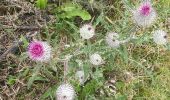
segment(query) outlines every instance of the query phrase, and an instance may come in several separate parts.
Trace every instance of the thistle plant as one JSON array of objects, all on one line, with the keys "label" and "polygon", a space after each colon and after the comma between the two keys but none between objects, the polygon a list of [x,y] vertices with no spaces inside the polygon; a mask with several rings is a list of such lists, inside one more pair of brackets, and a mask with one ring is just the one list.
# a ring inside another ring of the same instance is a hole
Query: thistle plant
[{"label": "thistle plant", "polygon": [[[89,11],[93,5],[92,10],[96,10],[98,6],[101,10],[102,9],[97,17],[94,16],[93,23],[92,21],[88,24],[81,25],[81,24],[89,21],[91,17],[89,14],[94,12],[87,13],[83,12],[85,15],[80,14],[81,11],[84,11],[82,7],[78,9],[76,5],[77,4],[62,4],[67,6],[61,6],[60,11],[56,13],[58,20],[55,24],[56,32],[50,33],[53,29],[46,33],[45,33],[48,43],[43,41],[31,41],[28,46],[27,53],[28,57],[39,66],[36,71],[32,76],[40,75],[44,77],[31,77],[31,79],[42,79],[47,76],[50,76],[44,81],[51,82],[50,87],[43,95],[44,98],[54,98],[57,100],[100,100],[111,99],[120,100],[123,98],[131,100],[133,97],[138,98],[142,97],[141,94],[137,94],[142,91],[141,90],[148,93],[148,97],[153,94],[148,90],[146,92],[144,88],[155,87],[154,81],[153,81],[160,69],[158,61],[160,58],[161,52],[155,49],[157,45],[168,45],[168,32],[164,26],[156,23],[161,21],[158,16],[159,12],[157,13],[155,5],[149,0],[143,0],[140,4],[133,8],[131,8],[130,13],[126,7],[128,4],[125,3],[125,8],[122,8],[120,16],[122,17],[114,19],[114,17],[109,16],[105,17],[107,15],[116,11],[114,6],[110,6],[108,13],[106,8],[101,7],[105,6],[94,0],[90,5],[86,5]],[[79,21],[79,17],[83,18],[81,23],[76,24],[74,23]],[[148,67],[148,66],[154,67],[152,71]],[[84,4],[85,3],[74,1],[79,4]],[[133,28],[131,27],[135,28],[133,32],[129,31]],[[79,12],[73,12],[74,10],[77,11],[76,8],[77,8]],[[169,90],[163,90],[169,93]],[[77,18],[77,14],[82,16],[80,16]],[[81,60],[81,64],[77,62]],[[143,59],[147,59],[143,62],[142,61]],[[86,18],[86,14],[89,16]],[[154,58],[155,54],[157,56]],[[117,0],[118,2],[123,3]],[[107,20],[110,17],[109,21]],[[112,9],[110,13],[110,9]]]},{"label": "thistle plant", "polygon": [[33,41],[29,44],[28,49],[28,55],[30,58],[31,59],[35,61],[46,62],[44,61],[49,61],[51,57],[51,48],[48,44],[48,43],[40,41]]}]

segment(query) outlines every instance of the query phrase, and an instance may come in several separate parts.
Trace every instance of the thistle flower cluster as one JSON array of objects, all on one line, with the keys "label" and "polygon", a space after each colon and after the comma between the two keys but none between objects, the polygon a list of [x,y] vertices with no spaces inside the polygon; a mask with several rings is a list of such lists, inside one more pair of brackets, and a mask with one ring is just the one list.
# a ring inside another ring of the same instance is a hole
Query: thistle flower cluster
[{"label": "thistle flower cluster", "polygon": [[[156,19],[157,15],[156,12],[152,6],[151,2],[147,1],[145,1],[141,3],[139,7],[138,7],[132,12],[133,16],[133,19],[136,24],[141,27],[149,27],[153,24]],[[32,61],[46,62],[50,60],[51,56],[51,47],[47,42],[39,41],[33,41],[29,44],[27,53],[30,59],[34,60]],[[69,83],[64,83],[59,86],[56,91],[56,99],[59,100],[74,100],[75,96],[75,91],[72,85],[68,84]],[[119,48],[121,44],[128,42],[131,38],[121,41],[119,38],[120,38],[119,34],[115,32],[108,32],[105,37],[105,41],[108,46],[108,47],[115,48]],[[87,40],[92,38],[95,34],[95,28],[90,24],[85,24],[79,29],[80,35],[81,38]],[[153,40],[156,44],[161,45],[166,45],[168,41],[167,40],[167,34],[165,31],[161,30],[157,30],[153,32]],[[105,63],[105,62],[100,54],[96,53],[94,53],[89,56],[89,61],[92,65],[97,66],[99,66]],[[77,79],[81,85],[83,85],[85,81],[85,77],[84,72],[83,70],[80,70],[75,73],[76,80]],[[74,55],[70,55],[65,58],[69,59]],[[131,74],[127,73],[126,72],[127,76]],[[114,89],[113,93],[117,93],[116,92]],[[115,89],[117,88],[115,87],[111,87]],[[107,85],[110,86],[110,85],[111,84]],[[114,83],[116,82],[111,82]]]}]

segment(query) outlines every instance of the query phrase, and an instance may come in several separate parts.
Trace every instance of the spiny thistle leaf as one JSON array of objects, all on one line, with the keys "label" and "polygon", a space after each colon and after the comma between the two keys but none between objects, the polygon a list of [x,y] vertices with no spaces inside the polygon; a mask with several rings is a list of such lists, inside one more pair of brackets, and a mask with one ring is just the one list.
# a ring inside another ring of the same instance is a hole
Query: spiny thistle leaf
[{"label": "spiny thistle leaf", "polygon": [[35,66],[35,68],[33,69],[33,73],[31,77],[29,79],[27,84],[27,88],[30,89],[34,81],[39,80],[44,81],[48,81],[46,79],[40,76],[38,76],[38,74],[42,66],[43,65],[39,65]]},{"label": "spiny thistle leaf", "polygon": [[100,87],[97,81],[96,80],[92,80],[86,84],[83,89],[82,92],[79,97],[80,100],[85,100],[83,99],[87,97],[86,96],[90,95],[94,93],[95,93],[96,90]]},{"label": "spiny thistle leaf", "polygon": [[59,85],[55,85],[49,88],[48,89],[40,98],[42,99],[40,100],[45,100],[49,97],[53,96],[54,92],[55,94],[56,89],[58,86]]}]

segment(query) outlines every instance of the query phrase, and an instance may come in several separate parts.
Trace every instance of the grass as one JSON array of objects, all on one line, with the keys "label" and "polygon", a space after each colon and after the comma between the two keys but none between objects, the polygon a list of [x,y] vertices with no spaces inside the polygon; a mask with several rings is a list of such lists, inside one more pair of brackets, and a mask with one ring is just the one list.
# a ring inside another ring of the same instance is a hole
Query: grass
[{"label": "grass", "polygon": [[[151,37],[152,36],[151,31],[159,29],[163,29],[170,33],[166,22],[170,16],[170,5],[169,0],[153,0],[153,4],[159,16],[155,24],[149,28],[145,29],[142,29],[135,26],[131,18],[131,14],[128,8],[139,4],[139,2],[132,0],[91,0],[88,1],[74,0],[71,2],[77,5],[81,5],[83,10],[88,12],[94,20],[83,21],[80,17],[63,18],[57,11],[58,9],[51,12],[49,11],[55,19],[47,23],[47,26],[40,30],[34,38],[46,41],[53,47],[53,59],[48,63],[39,63],[31,61],[26,54],[26,48],[22,46],[20,48],[15,54],[8,54],[4,62],[0,62],[0,75],[4,77],[0,79],[0,100],[24,100],[55,100],[55,92],[58,86],[64,81],[63,76],[64,72],[63,63],[58,59],[62,59],[69,54],[76,54],[69,62],[69,72],[67,76],[68,82],[74,86],[77,95],[75,100],[169,100],[170,96],[170,68],[169,57],[170,55],[169,48],[164,46],[157,46],[153,41]],[[117,49],[110,49],[106,44],[104,39],[106,32],[114,31],[120,34],[120,39],[127,38],[130,34],[134,33],[141,38],[131,41]],[[96,35],[93,39],[85,41],[80,39],[79,31],[79,27],[86,23],[91,23],[96,27]],[[115,79],[117,82],[112,85],[116,85],[116,94],[107,95],[99,92],[104,87],[106,82],[111,79]],[[97,68],[89,63],[89,56],[95,52],[99,53],[105,61],[106,63]],[[84,86],[80,86],[75,79],[75,73],[79,69],[84,69],[86,80]],[[3,32],[14,41],[20,38],[19,34],[16,38],[14,29],[4,29]],[[57,4],[52,3],[47,5],[49,10],[53,5],[56,9]],[[83,62],[83,66],[79,66],[79,62]],[[65,2],[61,0],[58,6]],[[70,45],[70,47],[66,47],[63,45]]]}]

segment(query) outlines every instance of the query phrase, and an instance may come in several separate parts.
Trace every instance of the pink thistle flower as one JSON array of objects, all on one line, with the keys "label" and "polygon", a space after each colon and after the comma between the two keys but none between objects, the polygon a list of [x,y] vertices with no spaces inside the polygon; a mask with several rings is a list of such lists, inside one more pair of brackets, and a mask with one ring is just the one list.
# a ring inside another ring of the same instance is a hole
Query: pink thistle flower
[{"label": "pink thistle flower", "polygon": [[140,6],[135,10],[133,12],[133,18],[135,23],[139,26],[144,27],[148,27],[153,24],[153,23],[156,19],[157,15],[156,12],[152,6],[151,2],[150,2],[147,0],[143,2],[142,2]]},{"label": "pink thistle flower", "polygon": [[48,61],[50,59],[51,55],[51,48],[46,42],[38,41],[33,41],[29,44],[28,49],[28,55],[30,58],[31,59],[35,61],[40,61],[41,62]]},{"label": "pink thistle flower", "polygon": [[150,14],[151,10],[151,5],[150,4],[146,2],[147,3],[143,3],[145,4],[141,5],[139,9],[141,11],[139,11],[141,15],[146,16],[148,16]]}]

